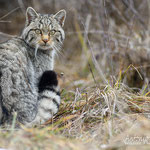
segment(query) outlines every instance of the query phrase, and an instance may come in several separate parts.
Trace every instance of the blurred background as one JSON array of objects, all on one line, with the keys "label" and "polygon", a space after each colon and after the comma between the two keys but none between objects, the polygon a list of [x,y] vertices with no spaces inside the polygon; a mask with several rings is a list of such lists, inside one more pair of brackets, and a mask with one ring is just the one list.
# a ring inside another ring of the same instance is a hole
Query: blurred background
[{"label": "blurred background", "polygon": [[26,7],[30,6],[33,7],[37,12],[54,14],[61,9],[65,9],[67,11],[67,15],[64,28],[66,35],[64,46],[61,54],[59,54],[55,68],[56,72],[63,72],[64,74],[63,82],[69,80],[83,79],[85,81],[93,80],[94,77],[97,83],[99,80],[101,84],[114,84],[118,78],[121,78],[121,82],[133,88],[139,92],[144,90],[145,92],[149,90],[149,82],[150,74],[149,70],[150,66],[150,44],[149,40],[150,10],[150,0],[75,0],[12,0],[0,0],[0,42],[3,42],[15,35],[20,35],[23,28],[24,28]]}]

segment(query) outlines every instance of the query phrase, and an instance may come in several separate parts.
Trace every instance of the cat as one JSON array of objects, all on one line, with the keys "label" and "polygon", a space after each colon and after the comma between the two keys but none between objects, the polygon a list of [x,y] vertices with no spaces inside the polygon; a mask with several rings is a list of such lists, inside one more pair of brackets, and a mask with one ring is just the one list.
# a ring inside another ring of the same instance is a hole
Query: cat
[{"label": "cat", "polygon": [[21,36],[13,38],[5,42],[0,44],[0,124],[3,124],[11,122],[13,117],[14,112],[16,112],[17,116],[16,118],[18,122],[27,126],[31,126],[36,125],[43,124],[55,115],[58,111],[61,100],[60,95],[56,72],[55,74],[54,69],[54,64],[55,56],[61,49],[63,42],[65,38],[65,34],[63,28],[64,23],[66,16],[66,10],[61,10],[54,15],[44,14],[40,14],[35,11],[32,7],[28,7],[26,11],[26,23]]}]

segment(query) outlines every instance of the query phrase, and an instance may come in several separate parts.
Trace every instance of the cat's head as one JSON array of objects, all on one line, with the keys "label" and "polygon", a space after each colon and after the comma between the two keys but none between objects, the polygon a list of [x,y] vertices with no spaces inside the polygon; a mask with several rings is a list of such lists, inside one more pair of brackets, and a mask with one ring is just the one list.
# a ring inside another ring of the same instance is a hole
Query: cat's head
[{"label": "cat's head", "polygon": [[61,10],[54,15],[53,14],[49,15],[50,14],[45,14],[43,15],[36,12],[33,8],[29,7],[28,6],[26,13],[26,24],[22,34],[22,38],[24,39],[27,44],[34,48],[38,48],[44,50],[53,50],[51,49],[59,50],[65,38],[65,34],[63,28],[61,27],[63,27],[66,16],[66,12],[65,10]]}]

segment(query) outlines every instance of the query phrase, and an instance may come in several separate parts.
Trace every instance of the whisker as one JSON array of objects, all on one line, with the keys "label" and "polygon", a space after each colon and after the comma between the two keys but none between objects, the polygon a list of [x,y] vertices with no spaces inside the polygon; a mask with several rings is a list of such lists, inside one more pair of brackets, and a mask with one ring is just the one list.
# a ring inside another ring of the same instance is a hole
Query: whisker
[{"label": "whisker", "polygon": [[56,50],[56,54],[58,58],[59,57],[58,53],[63,57],[64,57],[63,53],[60,51],[61,47],[62,46],[55,45],[52,47]]},{"label": "whisker", "polygon": [[37,51],[39,47],[38,43],[37,45],[36,43],[35,52],[34,54],[36,61],[37,59],[36,55],[37,57]]}]

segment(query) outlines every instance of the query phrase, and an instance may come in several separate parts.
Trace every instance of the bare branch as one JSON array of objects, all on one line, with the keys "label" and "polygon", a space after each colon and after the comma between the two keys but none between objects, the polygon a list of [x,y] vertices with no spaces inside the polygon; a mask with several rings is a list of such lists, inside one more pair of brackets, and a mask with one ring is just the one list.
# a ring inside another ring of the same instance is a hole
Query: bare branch
[{"label": "bare branch", "polygon": [[5,15],[0,18],[0,20],[4,19],[5,18],[20,8],[21,7],[18,7],[14,9],[9,12]]}]

